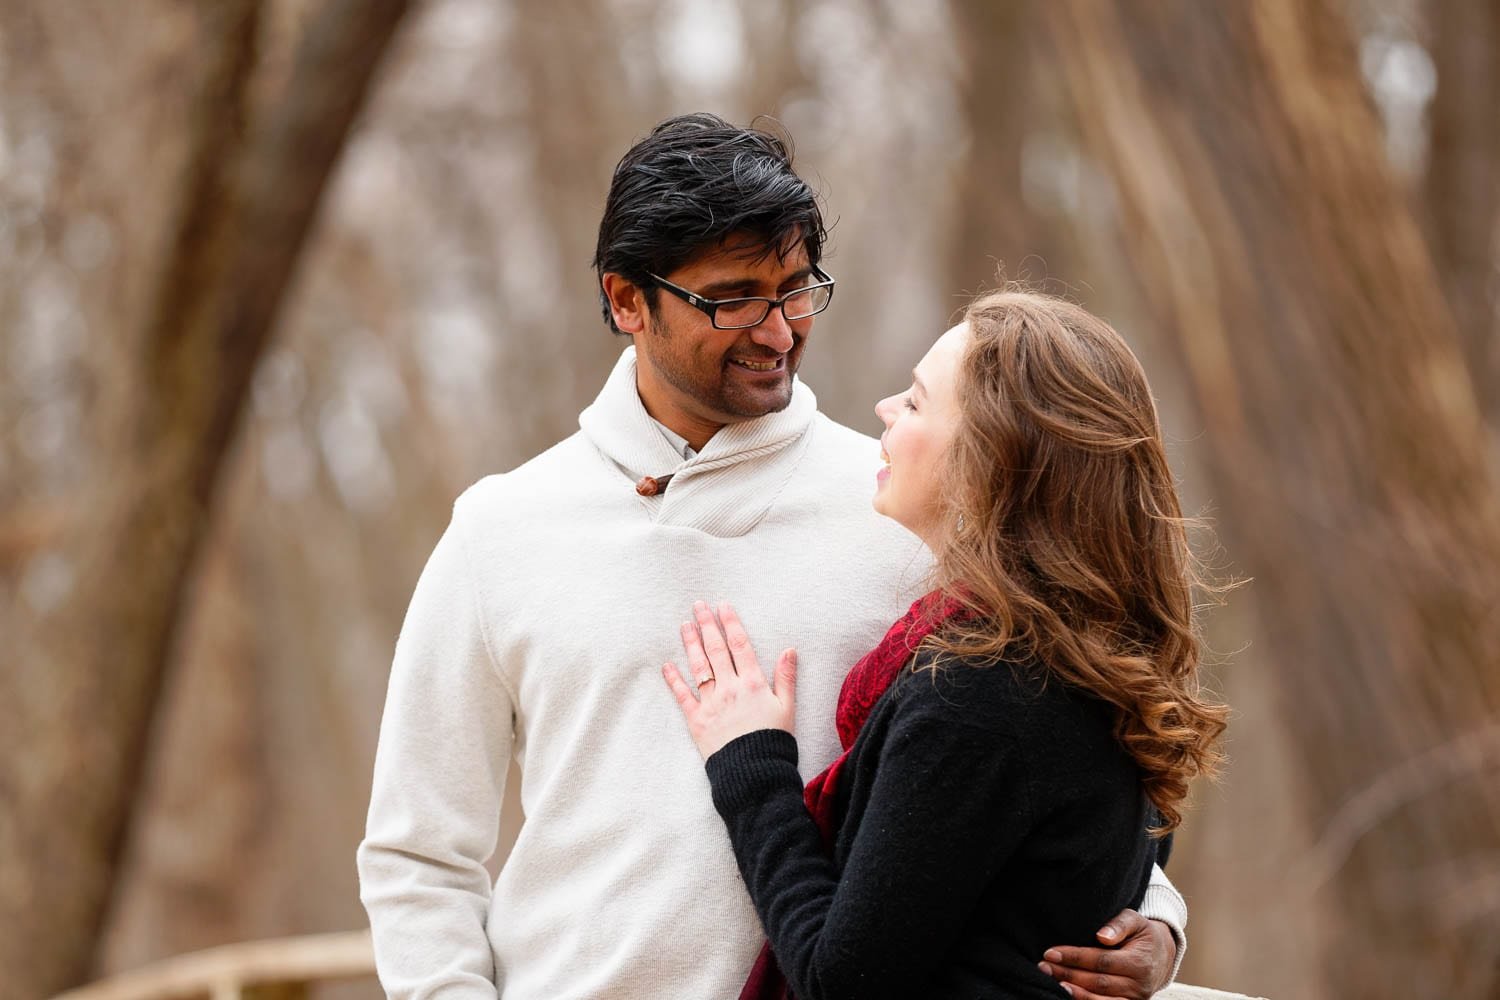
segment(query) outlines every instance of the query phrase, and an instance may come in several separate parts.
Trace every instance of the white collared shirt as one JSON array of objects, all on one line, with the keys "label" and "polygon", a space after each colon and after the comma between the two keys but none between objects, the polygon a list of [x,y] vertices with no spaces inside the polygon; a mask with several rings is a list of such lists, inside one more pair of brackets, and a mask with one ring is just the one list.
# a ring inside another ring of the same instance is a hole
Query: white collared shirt
[{"label": "white collared shirt", "polygon": [[696,456],[697,452],[689,443],[687,439],[678,434],[659,421],[652,418],[653,422],[676,451],[681,454],[684,460],[689,460]]}]

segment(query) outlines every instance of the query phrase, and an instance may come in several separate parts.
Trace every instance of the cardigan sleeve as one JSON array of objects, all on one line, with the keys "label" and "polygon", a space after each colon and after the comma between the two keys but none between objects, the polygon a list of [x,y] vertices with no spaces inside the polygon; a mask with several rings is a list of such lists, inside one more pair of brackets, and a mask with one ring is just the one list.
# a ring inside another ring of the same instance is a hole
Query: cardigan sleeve
[{"label": "cardigan sleeve", "polygon": [[1017,848],[1030,825],[1024,765],[1019,748],[999,727],[968,724],[954,713],[916,710],[896,718],[880,754],[868,804],[841,875],[823,851],[815,823],[804,807],[792,736],[770,729],[743,736],[710,757],[707,765],[716,806],[727,823],[739,866],[780,965],[799,1000],[856,997],[867,999],[918,996],[986,885]]},{"label": "cardigan sleeve", "polygon": [[420,576],[397,642],[377,749],[366,835],[357,852],[361,899],[370,918],[378,974],[389,998],[434,996],[494,1000],[496,993],[492,953],[485,930],[491,889],[484,862],[494,850],[514,728],[514,706],[486,647],[462,534],[461,505]]}]

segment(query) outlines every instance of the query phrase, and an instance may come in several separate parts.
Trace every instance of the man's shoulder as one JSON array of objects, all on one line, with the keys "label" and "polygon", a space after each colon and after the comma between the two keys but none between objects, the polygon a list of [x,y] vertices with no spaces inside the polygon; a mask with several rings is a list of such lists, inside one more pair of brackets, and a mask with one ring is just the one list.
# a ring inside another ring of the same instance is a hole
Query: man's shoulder
[{"label": "man's shoulder", "polygon": [[863,448],[878,447],[878,439],[869,435],[840,423],[821,410],[817,410],[815,418],[829,436],[831,440],[839,442],[850,448]]},{"label": "man's shoulder", "polygon": [[455,501],[455,513],[482,519],[498,516],[510,517],[540,509],[554,509],[558,501],[570,494],[576,495],[597,462],[595,453],[581,433],[575,433],[510,470],[486,475],[467,488]]},{"label": "man's shoulder", "polygon": [[879,440],[838,422],[819,410],[814,417],[815,433],[812,440],[813,446],[827,453],[824,457],[853,464],[866,464],[873,459],[879,459]]}]

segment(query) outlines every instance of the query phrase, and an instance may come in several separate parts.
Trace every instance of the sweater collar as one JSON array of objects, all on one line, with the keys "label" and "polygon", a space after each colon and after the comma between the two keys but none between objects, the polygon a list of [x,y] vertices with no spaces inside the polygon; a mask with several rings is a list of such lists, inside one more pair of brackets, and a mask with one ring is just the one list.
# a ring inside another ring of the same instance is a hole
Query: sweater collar
[{"label": "sweater collar", "polygon": [[636,377],[636,353],[633,345],[624,350],[596,400],[580,414],[579,423],[584,434],[620,472],[620,489],[634,496],[635,483],[643,476],[673,476],[664,494],[641,499],[659,522],[695,527],[715,535],[742,535],[765,515],[802,454],[817,405],[813,392],[799,380],[794,380],[792,401],[784,411],[724,426],[689,460],[675,452],[639,399]]}]

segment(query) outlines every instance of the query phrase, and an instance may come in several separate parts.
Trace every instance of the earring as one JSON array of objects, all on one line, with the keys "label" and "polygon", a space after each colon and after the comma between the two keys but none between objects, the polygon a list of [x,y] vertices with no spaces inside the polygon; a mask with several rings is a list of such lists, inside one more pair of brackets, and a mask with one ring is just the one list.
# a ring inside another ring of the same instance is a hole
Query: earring
[{"label": "earring", "polygon": [[961,513],[957,516],[955,528],[957,533],[963,533],[965,526],[965,522],[963,514]]}]

